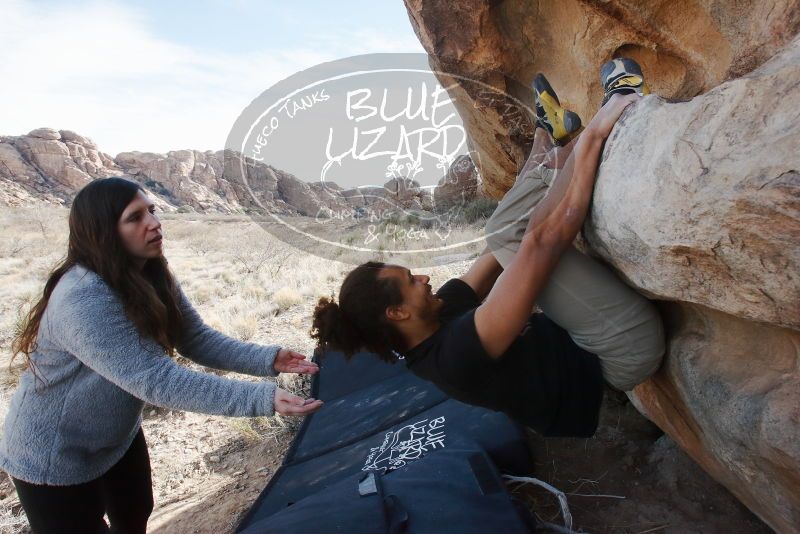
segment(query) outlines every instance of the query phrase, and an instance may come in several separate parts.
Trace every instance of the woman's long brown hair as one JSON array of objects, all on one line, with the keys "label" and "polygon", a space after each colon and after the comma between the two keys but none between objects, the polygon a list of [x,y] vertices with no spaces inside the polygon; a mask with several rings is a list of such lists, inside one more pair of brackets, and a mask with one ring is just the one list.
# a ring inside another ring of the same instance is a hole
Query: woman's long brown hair
[{"label": "woman's long brown hair", "polygon": [[149,259],[141,270],[135,268],[133,259],[125,249],[117,229],[119,219],[124,210],[141,189],[136,183],[120,178],[97,179],[82,188],[74,198],[69,217],[69,235],[67,256],[50,274],[45,284],[43,295],[28,313],[21,331],[12,343],[12,359],[20,353],[24,354],[29,368],[34,371],[30,356],[35,350],[40,323],[52,292],[61,278],[69,269],[78,264],[98,274],[121,299],[126,315],[134,324],[141,335],[150,337],[159,343],[169,355],[174,355],[181,324],[177,286],[164,257]]}]

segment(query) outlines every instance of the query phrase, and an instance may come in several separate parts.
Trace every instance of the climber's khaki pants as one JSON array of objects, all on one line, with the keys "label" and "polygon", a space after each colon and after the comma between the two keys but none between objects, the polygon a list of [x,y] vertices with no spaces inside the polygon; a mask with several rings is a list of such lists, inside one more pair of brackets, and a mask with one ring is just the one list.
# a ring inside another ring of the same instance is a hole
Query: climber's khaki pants
[{"label": "climber's khaki pants", "polygon": [[[588,351],[598,355],[606,382],[626,392],[653,374],[659,368],[665,348],[662,321],[654,305],[625,284],[611,270],[570,246],[562,257],[537,300],[537,304],[550,319],[569,332],[576,344]],[[514,186],[507,192],[486,226],[487,243],[498,261],[504,268],[510,263],[517,251],[526,228],[531,211],[543,199],[554,176],[554,170],[539,166],[518,176]]]}]

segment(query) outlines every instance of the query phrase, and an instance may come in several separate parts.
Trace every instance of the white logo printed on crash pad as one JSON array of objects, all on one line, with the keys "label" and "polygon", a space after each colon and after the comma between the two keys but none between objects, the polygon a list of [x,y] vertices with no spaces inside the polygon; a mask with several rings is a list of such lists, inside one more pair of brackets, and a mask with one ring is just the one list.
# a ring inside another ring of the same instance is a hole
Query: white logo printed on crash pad
[{"label": "white logo printed on crash pad", "polygon": [[445,436],[444,430],[445,416],[430,420],[424,419],[405,426],[396,431],[388,431],[380,447],[371,448],[362,471],[381,470],[388,472],[404,466],[409,462],[422,457],[424,453],[437,448],[443,448]]}]

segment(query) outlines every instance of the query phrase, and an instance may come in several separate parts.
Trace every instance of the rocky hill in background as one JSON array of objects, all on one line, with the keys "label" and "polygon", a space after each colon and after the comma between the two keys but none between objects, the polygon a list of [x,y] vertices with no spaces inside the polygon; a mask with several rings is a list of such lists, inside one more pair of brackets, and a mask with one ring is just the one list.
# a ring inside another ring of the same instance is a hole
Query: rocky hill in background
[{"label": "rocky hill in background", "polygon": [[[143,152],[122,152],[114,158],[100,151],[93,141],[72,131],[40,128],[21,136],[0,136],[0,205],[15,206],[45,202],[67,206],[78,190],[92,180],[112,176],[124,176],[141,184],[162,210],[234,213],[263,209],[273,213],[319,216],[346,210],[391,209],[417,210],[423,212],[433,212],[458,202],[469,201],[480,195],[479,176],[470,158],[466,156],[458,157],[436,188],[422,188],[419,183],[408,179],[392,179],[381,187],[343,189],[332,183],[307,183],[290,174],[232,151],[213,151],[177,150],[162,154]],[[230,171],[246,168],[247,184],[240,177],[242,173]]]}]

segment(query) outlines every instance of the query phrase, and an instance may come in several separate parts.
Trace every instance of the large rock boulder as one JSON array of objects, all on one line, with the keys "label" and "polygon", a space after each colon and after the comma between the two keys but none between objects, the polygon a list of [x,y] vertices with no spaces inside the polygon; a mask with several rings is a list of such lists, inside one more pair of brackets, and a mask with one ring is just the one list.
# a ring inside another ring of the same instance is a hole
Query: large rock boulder
[{"label": "large rock boulder", "polygon": [[126,152],[118,154],[115,159],[116,164],[139,182],[171,203],[176,206],[189,206],[198,211],[214,211],[228,213],[242,211],[237,196],[228,182],[222,179],[222,157],[212,152],[202,152],[191,150],[177,150],[163,154],[140,152]]},{"label": "large rock boulder", "polygon": [[626,115],[609,140],[595,190],[594,205],[586,234],[591,247],[633,284],[655,298],[680,302],[665,308],[671,328],[669,359],[659,375],[633,391],[641,409],[675,438],[703,466],[776,530],[790,532],[800,527],[800,297],[800,125],[796,114],[800,101],[800,37],[786,51],[747,76],[723,84],[688,103],[670,104],[655,96],[647,98]]},{"label": "large rock boulder", "polygon": [[[660,300],[668,329],[668,353],[662,370],[630,394],[638,407],[676,440],[704,468],[779,533],[800,530],[800,247],[800,89],[800,3],[783,1],[722,3],[608,2],[570,0],[546,4],[506,1],[429,2],[406,0],[410,15],[433,66],[491,85],[529,103],[522,91],[538,70],[546,73],[564,100],[588,121],[601,98],[597,70],[600,64],[616,55],[632,55],[642,64],[656,96],[649,96],[627,111],[607,142],[585,233],[590,252],[603,258],[630,284],[649,297]],[[451,90],[465,121],[487,191],[498,198],[511,186],[531,140],[530,118],[483,97],[474,84],[463,81]],[[442,76],[443,85],[457,78]]]},{"label": "large rock boulder", "polygon": [[295,208],[302,215],[313,217],[327,218],[350,208],[345,198],[341,195],[340,188],[331,183],[322,184],[318,182],[310,184],[299,179],[288,173],[282,173],[277,185],[278,198]]},{"label": "large rock boulder", "polygon": [[22,204],[38,198],[51,202],[63,203],[69,201],[76,191],[93,179],[120,174],[120,169],[115,166],[108,156],[99,152],[92,141],[66,130],[62,132],[49,128],[40,128],[32,131],[27,135],[15,137],[0,137],[0,177],[6,180],[9,184],[10,191],[25,191],[25,194],[4,195],[4,204],[19,204],[11,198],[19,199]]},{"label": "large rock boulder", "polygon": [[385,191],[384,196],[390,205],[395,206],[395,209],[408,210],[430,210],[432,206],[431,192],[429,188],[423,188],[420,183],[415,180],[405,177],[393,177],[383,185]]},{"label": "large rock boulder", "polygon": [[43,127],[32,130],[27,136],[38,139],[51,140],[61,140],[61,134],[57,130],[50,128]]},{"label": "large rock boulder", "polygon": [[454,160],[448,169],[446,174],[439,181],[434,191],[434,203],[436,212],[443,213],[455,206],[461,206],[473,200],[479,196],[480,176],[470,156],[466,155],[461,155]]},{"label": "large rock boulder", "polygon": [[[603,98],[599,78],[599,65],[620,54],[632,57],[641,63],[653,91],[667,98],[685,100],[710,89],[725,80],[740,76],[774,55],[800,28],[800,8],[797,0],[720,2],[591,0],[563,0],[558,2],[469,0],[447,1],[405,0],[413,27],[430,57],[432,67],[464,78],[442,77],[442,86],[456,85],[451,92],[468,131],[471,145],[481,156],[478,165],[487,193],[499,199],[511,185],[532,140],[533,131],[529,112],[496,94],[507,94],[532,107],[532,97],[528,87],[538,71],[546,74],[564,103],[588,121]],[[487,92],[487,87],[494,87],[499,93]],[[462,83],[467,78],[477,83]]]},{"label": "large rock boulder", "polygon": [[796,112],[800,103],[800,38],[782,55],[745,77],[724,84],[687,103],[671,104],[656,96],[647,97],[615,127],[607,146],[595,189],[594,206],[586,231],[592,246],[633,283],[655,297],[701,304],[739,317],[800,330],[800,151],[800,121]]}]

